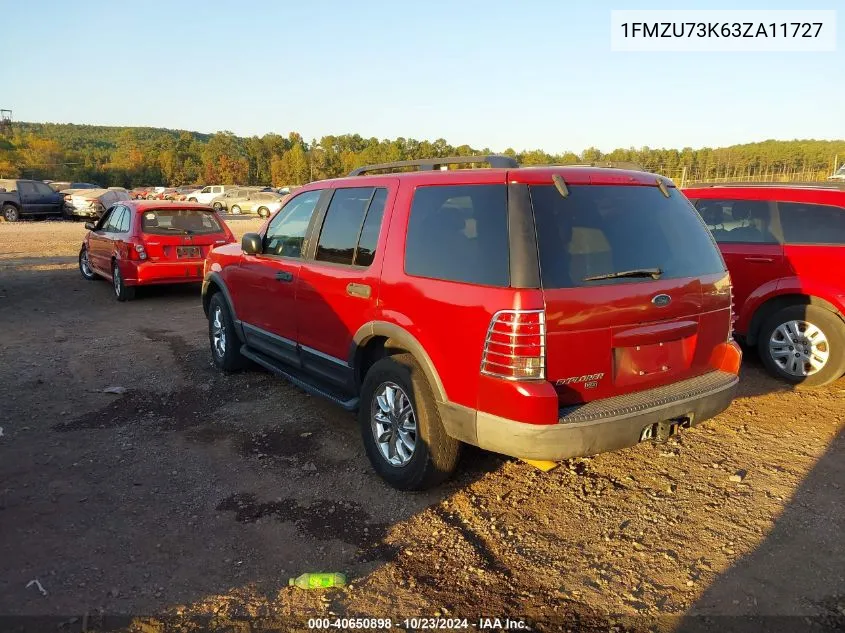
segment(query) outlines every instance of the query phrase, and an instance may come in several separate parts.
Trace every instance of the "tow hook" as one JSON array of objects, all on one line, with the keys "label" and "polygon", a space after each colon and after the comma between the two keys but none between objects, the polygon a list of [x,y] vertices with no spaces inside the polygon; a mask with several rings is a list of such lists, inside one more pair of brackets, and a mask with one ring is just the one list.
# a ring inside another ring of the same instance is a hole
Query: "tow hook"
[{"label": "tow hook", "polygon": [[687,429],[691,426],[692,420],[692,416],[683,416],[668,420],[654,423],[643,428],[640,437],[640,441],[652,440],[656,442],[665,442],[672,436],[677,434],[683,429]]}]

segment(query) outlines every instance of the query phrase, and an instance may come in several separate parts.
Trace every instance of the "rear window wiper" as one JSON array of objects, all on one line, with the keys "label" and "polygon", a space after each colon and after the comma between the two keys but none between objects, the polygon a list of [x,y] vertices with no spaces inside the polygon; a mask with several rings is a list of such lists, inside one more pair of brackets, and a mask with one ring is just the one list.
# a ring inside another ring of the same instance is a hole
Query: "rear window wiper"
[{"label": "rear window wiper", "polygon": [[581,280],[585,282],[619,278],[641,278],[650,277],[655,280],[660,278],[663,273],[662,269],[658,268],[644,268],[638,269],[614,272],[586,277]]}]

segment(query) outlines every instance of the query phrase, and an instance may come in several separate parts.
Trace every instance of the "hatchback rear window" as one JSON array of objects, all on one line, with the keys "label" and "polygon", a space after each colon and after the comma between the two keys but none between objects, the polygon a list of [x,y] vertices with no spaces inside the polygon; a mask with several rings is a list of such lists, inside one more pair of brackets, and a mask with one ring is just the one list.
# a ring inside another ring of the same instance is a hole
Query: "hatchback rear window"
[{"label": "hatchback rear window", "polygon": [[[569,186],[569,195],[564,198],[553,185],[530,186],[532,202],[534,208],[543,287],[564,288],[616,283],[627,283],[652,279],[645,271],[659,269],[661,279],[693,277],[724,272],[724,262],[705,226],[686,198],[673,187],[666,198],[656,186]],[[596,277],[640,270],[641,276],[600,279]]]},{"label": "hatchback rear window", "polygon": [[143,233],[160,235],[169,234],[205,234],[223,232],[221,225],[212,212],[195,209],[156,209],[147,211],[142,214],[142,229]]}]

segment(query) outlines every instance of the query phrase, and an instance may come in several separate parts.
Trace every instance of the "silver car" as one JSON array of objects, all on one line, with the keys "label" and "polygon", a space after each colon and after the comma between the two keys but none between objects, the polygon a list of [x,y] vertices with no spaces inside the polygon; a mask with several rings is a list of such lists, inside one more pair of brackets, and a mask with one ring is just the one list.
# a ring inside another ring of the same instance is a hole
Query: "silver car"
[{"label": "silver car", "polygon": [[280,208],[283,197],[276,193],[261,191],[255,188],[242,187],[228,192],[211,200],[211,206],[219,212],[224,211],[234,215],[249,213],[255,213],[263,218],[268,217]]}]

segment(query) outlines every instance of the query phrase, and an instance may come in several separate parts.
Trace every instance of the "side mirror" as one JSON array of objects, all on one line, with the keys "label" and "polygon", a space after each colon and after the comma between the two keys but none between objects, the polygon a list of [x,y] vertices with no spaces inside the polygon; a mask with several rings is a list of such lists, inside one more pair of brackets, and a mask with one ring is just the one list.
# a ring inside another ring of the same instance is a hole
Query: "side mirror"
[{"label": "side mirror", "polygon": [[92,231],[96,230],[96,224],[92,222],[87,222],[84,224],[84,228],[88,230]]},{"label": "side mirror", "polygon": [[241,242],[241,247],[244,254],[249,254],[251,255],[261,253],[261,245],[262,241],[260,235],[256,233],[247,233],[243,235]]}]

